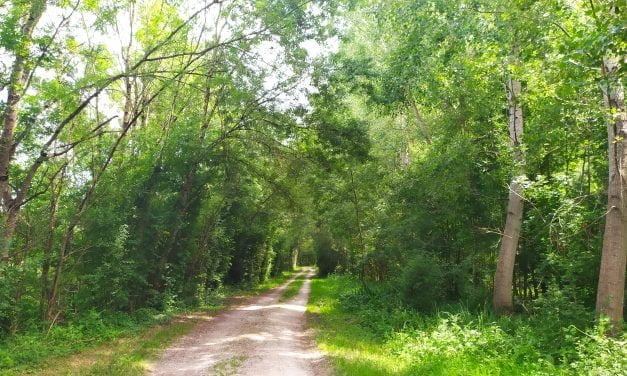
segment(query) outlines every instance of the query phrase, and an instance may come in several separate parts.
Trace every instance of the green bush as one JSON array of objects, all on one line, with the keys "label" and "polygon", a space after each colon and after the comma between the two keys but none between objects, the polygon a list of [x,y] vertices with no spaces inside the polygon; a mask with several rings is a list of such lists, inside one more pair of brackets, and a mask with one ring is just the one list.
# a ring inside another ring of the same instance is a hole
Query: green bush
[{"label": "green bush", "polygon": [[446,295],[446,290],[445,275],[441,264],[437,257],[419,251],[404,269],[401,276],[400,285],[404,302],[410,306],[421,311],[429,311],[433,309],[436,304],[443,302]]},{"label": "green bush", "polygon": [[580,375],[620,375],[625,373],[627,369],[627,340],[624,334],[620,337],[616,338],[610,338],[604,335],[605,327],[602,325],[597,328],[596,332],[591,333],[587,333],[578,340],[576,344],[576,359],[569,365],[571,370]]},{"label": "green bush", "polygon": [[534,339],[543,350],[558,362],[566,363],[578,356],[577,343],[580,339],[581,335],[578,328],[588,328],[594,324],[594,313],[575,300],[576,294],[567,287],[560,289],[551,287],[546,293],[541,295],[532,303],[532,314],[528,319],[535,329]]}]

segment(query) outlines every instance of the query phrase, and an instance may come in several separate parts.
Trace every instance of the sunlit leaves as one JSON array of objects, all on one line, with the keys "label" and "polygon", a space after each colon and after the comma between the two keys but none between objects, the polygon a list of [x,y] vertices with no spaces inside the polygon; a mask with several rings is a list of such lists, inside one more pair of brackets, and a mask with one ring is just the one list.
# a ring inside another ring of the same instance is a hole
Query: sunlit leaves
[{"label": "sunlit leaves", "polygon": [[177,11],[177,9],[166,1],[157,0],[147,2],[139,11],[141,12],[141,26],[137,31],[136,37],[141,44],[150,47],[157,41],[164,37],[175,27],[179,26],[183,21]]}]

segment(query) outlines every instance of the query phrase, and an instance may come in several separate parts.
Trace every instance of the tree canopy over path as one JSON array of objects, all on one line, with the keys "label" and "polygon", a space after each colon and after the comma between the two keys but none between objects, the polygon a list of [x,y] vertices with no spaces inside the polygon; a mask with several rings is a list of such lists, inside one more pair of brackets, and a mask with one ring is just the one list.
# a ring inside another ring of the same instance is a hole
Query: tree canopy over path
[{"label": "tree canopy over path", "polygon": [[[356,277],[362,296],[387,298],[385,309],[427,314],[452,304],[511,320],[544,317],[546,338],[537,340],[537,349],[552,365],[576,364],[596,324],[603,345],[624,343],[624,300],[627,241],[627,118],[624,95],[627,37],[625,0],[0,0],[0,368],[19,363],[11,346],[35,332],[45,337],[92,319],[131,317],[205,305],[226,285],[255,286],[300,264],[317,264],[321,275],[342,274]],[[523,329],[513,320],[508,334]]]}]

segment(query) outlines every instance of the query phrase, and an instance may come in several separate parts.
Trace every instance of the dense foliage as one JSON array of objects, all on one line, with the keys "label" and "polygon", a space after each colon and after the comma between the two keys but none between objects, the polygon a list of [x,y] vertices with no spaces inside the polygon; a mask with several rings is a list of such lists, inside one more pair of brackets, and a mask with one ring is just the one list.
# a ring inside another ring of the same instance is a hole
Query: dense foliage
[{"label": "dense foliage", "polygon": [[[348,16],[350,21],[338,51],[319,72],[320,99],[314,101],[316,111],[335,118],[340,126],[354,121],[354,129],[367,129],[369,150],[366,158],[344,158],[334,171],[323,169],[318,172],[317,206],[320,225],[316,243],[321,247],[320,270],[348,270],[362,275],[366,281],[394,281],[407,304],[427,310],[440,303],[462,301],[476,308],[490,303],[498,250],[503,234],[509,182],[513,174],[523,188],[524,210],[512,285],[517,312],[527,312],[538,299],[557,288],[572,303],[594,310],[607,200],[607,120],[626,116],[620,110],[605,107],[603,96],[607,81],[622,88],[624,65],[611,77],[603,76],[601,67],[604,55],[625,56],[625,30],[615,9],[623,10],[620,2],[562,2],[522,1],[513,2],[440,1],[420,2],[400,0],[396,1],[364,1]],[[517,159],[508,137],[508,95],[505,84],[512,75],[522,82],[521,104],[525,123],[523,140],[524,162]],[[521,162],[525,173],[516,177]],[[331,115],[327,103],[334,102]]]},{"label": "dense foliage", "polygon": [[165,310],[178,306],[200,304],[224,283],[255,285],[294,267],[297,250],[302,241],[303,194],[296,184],[313,153],[307,146],[316,137],[301,125],[303,96],[298,90],[306,83],[311,60],[302,44],[328,38],[333,15],[328,2],[303,4],[292,0],[264,2],[77,1],[16,1],[2,5],[1,53],[16,62],[2,67],[2,90],[11,94],[3,104],[5,131],[13,108],[18,114],[12,135],[5,132],[3,142],[13,144],[2,216],[4,244],[0,269],[0,334],[50,327],[92,310],[132,312],[145,308]]},{"label": "dense foliage", "polygon": [[[492,348],[495,365],[512,359],[531,368],[542,365],[564,369],[601,345],[615,350],[622,339],[606,339],[590,328],[609,317],[608,333],[621,337],[624,304],[627,190],[621,182],[627,171],[627,119],[623,96],[626,44],[625,0],[506,0],[196,1],[135,0],[115,1],[16,0],[0,3],[0,57],[0,85],[3,128],[0,147],[0,336],[38,332],[85,319],[87,312],[130,313],[204,304],[223,285],[255,285],[298,264],[317,263],[321,275],[352,274],[360,281],[360,292],[344,297],[348,308],[378,325],[382,311],[403,312],[402,319],[391,316],[393,330],[373,332],[388,337],[391,352],[408,359],[433,356],[425,349],[433,338],[474,355],[480,345]],[[422,317],[452,303],[464,304],[464,312],[456,316]],[[492,323],[484,322],[486,311],[523,316]]]}]

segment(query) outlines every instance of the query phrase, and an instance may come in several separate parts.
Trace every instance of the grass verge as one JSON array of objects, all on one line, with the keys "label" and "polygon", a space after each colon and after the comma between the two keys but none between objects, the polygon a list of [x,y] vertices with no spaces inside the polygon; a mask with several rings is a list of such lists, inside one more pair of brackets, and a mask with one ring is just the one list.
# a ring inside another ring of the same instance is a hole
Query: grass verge
[{"label": "grass verge", "polygon": [[133,316],[121,313],[106,314],[95,312],[88,312],[79,319],[65,325],[56,326],[48,333],[35,332],[23,334],[0,340],[0,376],[29,375],[143,375],[158,354],[177,338],[189,332],[197,324],[227,307],[251,296],[257,295],[280,285],[289,279],[294,273],[284,273],[255,287],[226,287],[212,293],[198,309],[191,311],[180,310],[168,313],[163,313],[152,310],[140,310]]},{"label": "grass verge", "polygon": [[361,292],[358,283],[350,278],[333,276],[326,279],[314,279],[308,309],[311,324],[316,330],[318,344],[327,355],[339,375],[377,376],[384,375],[452,375],[623,375],[627,369],[627,343],[624,337],[612,339],[600,335],[602,328],[581,331],[571,325],[549,329],[555,322],[546,317],[526,317],[496,318],[486,313],[472,313],[460,306],[426,315],[394,305],[383,296],[369,296]]}]

